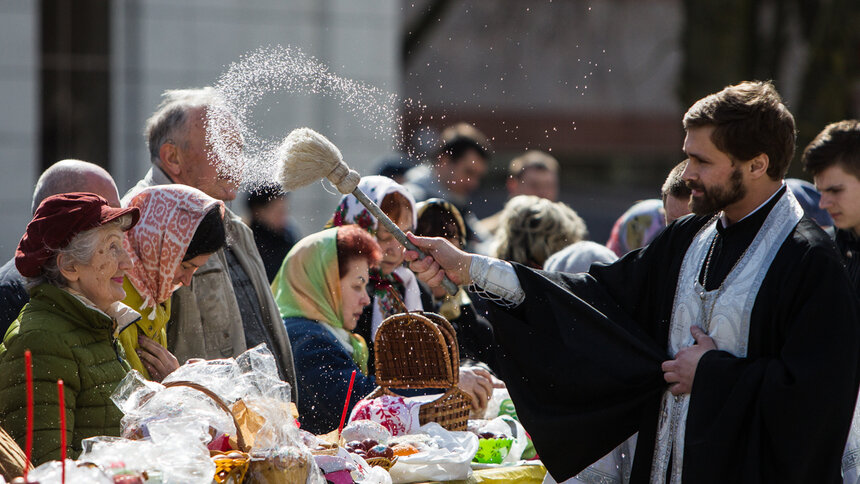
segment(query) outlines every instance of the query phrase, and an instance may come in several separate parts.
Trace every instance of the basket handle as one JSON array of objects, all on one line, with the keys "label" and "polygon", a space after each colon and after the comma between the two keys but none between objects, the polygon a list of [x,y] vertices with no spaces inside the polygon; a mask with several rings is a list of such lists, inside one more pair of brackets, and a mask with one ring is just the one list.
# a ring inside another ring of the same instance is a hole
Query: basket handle
[{"label": "basket handle", "polygon": [[231,410],[217,394],[200,384],[188,381],[175,381],[164,384],[165,388],[182,387],[187,387],[198,391],[209,397],[215,404],[229,415],[233,421],[237,433],[236,437],[239,450],[246,451],[245,441],[239,424]]},{"label": "basket handle", "polygon": [[398,292],[391,284],[386,289],[389,295],[394,299],[396,308],[398,312],[403,313],[408,313],[410,312],[403,301]]}]

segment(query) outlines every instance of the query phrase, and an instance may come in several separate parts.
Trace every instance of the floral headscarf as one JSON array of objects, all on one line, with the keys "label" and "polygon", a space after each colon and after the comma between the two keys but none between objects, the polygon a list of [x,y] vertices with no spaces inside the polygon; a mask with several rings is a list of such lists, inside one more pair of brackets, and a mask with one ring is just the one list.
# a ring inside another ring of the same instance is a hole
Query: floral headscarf
[{"label": "floral headscarf", "polygon": [[337,228],[331,228],[308,236],[301,240],[290,250],[272,284],[272,290],[282,318],[301,317],[323,323],[350,354],[363,373],[367,374],[368,353],[367,346],[362,337],[343,329],[343,308],[337,252]]},{"label": "floral headscarf", "polygon": [[[368,231],[375,236],[378,228],[378,220],[352,195],[344,195],[335,212],[332,219],[326,224],[326,228],[350,224],[355,224]],[[398,193],[402,195],[410,202],[412,227],[417,219],[416,203],[411,193],[404,187],[388,177],[378,176],[364,176],[358,186],[368,197],[378,205],[381,205],[383,198],[392,193]]]},{"label": "floral headscarf", "polygon": [[606,245],[621,258],[628,252],[648,245],[662,230],[665,226],[665,218],[662,200],[658,199],[648,199],[636,203],[630,208],[616,221],[611,232],[610,238]]},{"label": "floral headscarf", "polygon": [[[407,309],[411,311],[423,309],[420,299],[420,292],[414,274],[406,267],[400,267],[388,275],[383,275],[379,269],[370,269],[370,284],[374,301],[371,325],[371,335],[375,338],[376,330],[384,319],[399,312],[397,303],[388,291],[388,287],[394,287],[403,297]],[[379,221],[352,195],[344,195],[331,220],[326,224],[326,228],[350,224],[355,224],[363,228],[376,237]],[[367,176],[362,178],[358,187],[379,206],[386,195],[397,192],[408,200],[411,211],[411,224],[410,229],[414,228],[417,217],[416,204],[414,198],[406,188],[389,178],[381,176]]]},{"label": "floral headscarf", "polygon": [[[123,244],[131,259],[132,267],[125,275],[144,300],[141,309],[165,302],[177,287],[173,282],[175,272],[185,256],[188,247],[203,217],[215,206],[223,207],[223,203],[192,187],[184,185],[173,184],[149,187],[136,194],[128,203],[128,207],[138,207],[141,213],[139,223],[126,233]],[[155,317],[155,311],[151,311],[150,317]]]}]

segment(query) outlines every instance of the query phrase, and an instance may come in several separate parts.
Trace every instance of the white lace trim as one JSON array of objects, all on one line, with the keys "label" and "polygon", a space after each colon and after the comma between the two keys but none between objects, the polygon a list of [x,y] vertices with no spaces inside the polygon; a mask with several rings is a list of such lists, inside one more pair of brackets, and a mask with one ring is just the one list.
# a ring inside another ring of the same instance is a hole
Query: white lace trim
[{"label": "white lace trim", "polygon": [[500,306],[509,308],[518,306],[525,300],[525,294],[516,275],[514,268],[510,263],[498,259],[477,255],[473,255],[469,270],[472,283],[469,289],[485,299],[493,302]]}]

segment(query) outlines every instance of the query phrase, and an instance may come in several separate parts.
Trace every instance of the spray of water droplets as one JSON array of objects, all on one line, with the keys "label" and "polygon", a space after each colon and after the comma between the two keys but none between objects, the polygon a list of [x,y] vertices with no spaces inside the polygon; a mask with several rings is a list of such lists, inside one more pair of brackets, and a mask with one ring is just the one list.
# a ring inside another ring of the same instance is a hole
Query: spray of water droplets
[{"label": "spray of water droplets", "polygon": [[278,154],[282,148],[283,139],[263,138],[257,134],[252,111],[266,94],[278,92],[324,96],[336,100],[343,109],[353,115],[360,124],[375,135],[393,139],[400,101],[396,95],[351,79],[343,78],[329,71],[328,67],[294,47],[271,46],[261,48],[244,56],[238,61],[231,64],[214,86],[219,95],[219,105],[207,111],[207,138],[222,175],[241,180],[246,187],[253,187],[275,181],[279,164]]}]

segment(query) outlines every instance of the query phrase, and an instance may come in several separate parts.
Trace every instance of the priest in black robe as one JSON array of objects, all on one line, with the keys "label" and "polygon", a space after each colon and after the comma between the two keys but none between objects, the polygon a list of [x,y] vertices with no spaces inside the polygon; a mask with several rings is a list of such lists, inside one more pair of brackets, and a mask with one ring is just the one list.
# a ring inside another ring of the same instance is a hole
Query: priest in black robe
[{"label": "priest in black robe", "polygon": [[755,82],[732,86],[700,100],[685,115],[687,167],[683,177],[692,190],[690,206],[694,214],[674,222],[649,245],[609,265],[595,265],[583,275],[549,273],[459,251],[440,239],[410,238],[432,256],[419,261],[415,252],[406,252],[412,267],[427,284],[438,285],[443,273],[459,284],[471,282],[492,304],[492,321],[501,350],[501,371],[521,418],[549,472],[559,481],[572,477],[637,432],[638,436],[630,482],[685,483],[762,482],[841,482],[840,464],[860,381],[860,324],[850,282],[831,240],[802,210],[782,181],[794,150],[794,121],[771,84]]}]

